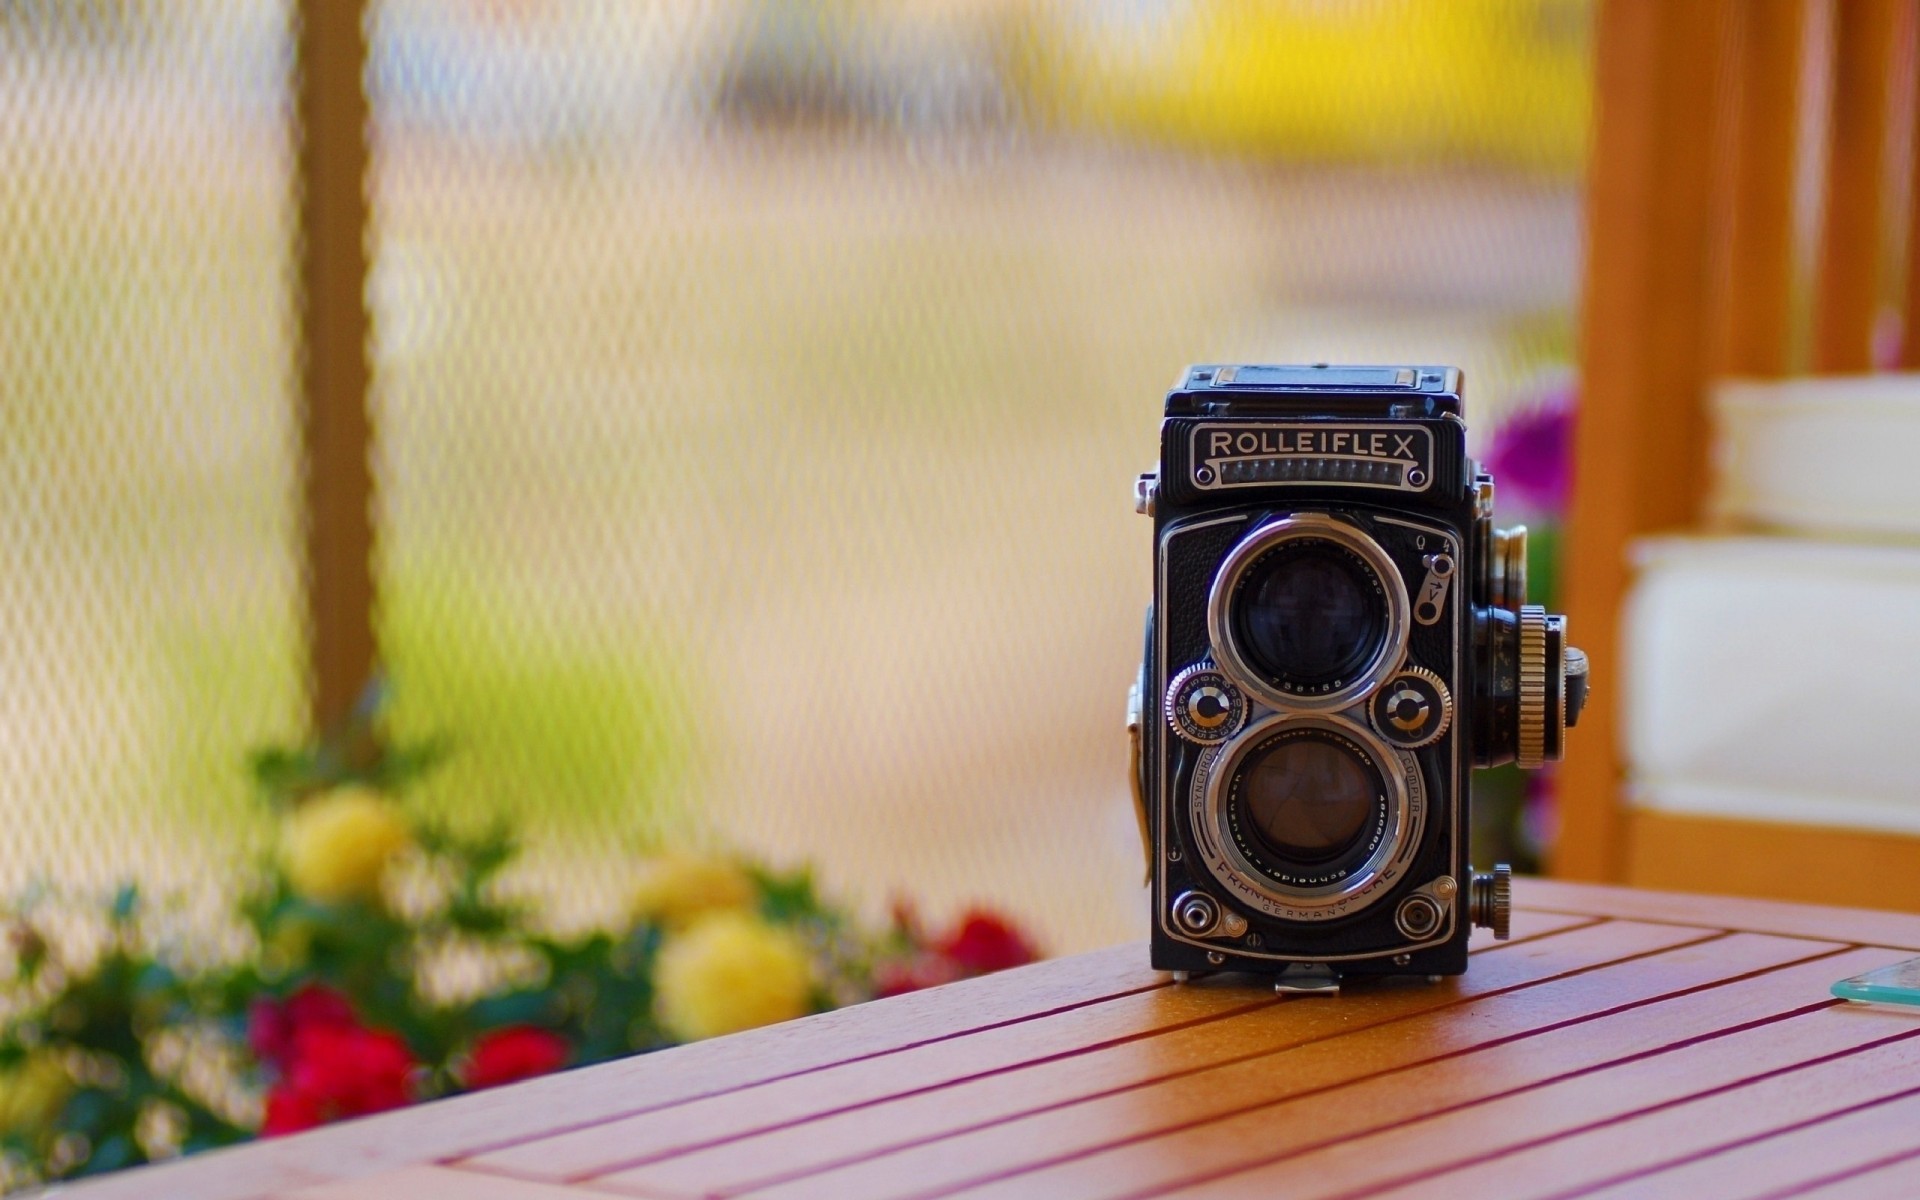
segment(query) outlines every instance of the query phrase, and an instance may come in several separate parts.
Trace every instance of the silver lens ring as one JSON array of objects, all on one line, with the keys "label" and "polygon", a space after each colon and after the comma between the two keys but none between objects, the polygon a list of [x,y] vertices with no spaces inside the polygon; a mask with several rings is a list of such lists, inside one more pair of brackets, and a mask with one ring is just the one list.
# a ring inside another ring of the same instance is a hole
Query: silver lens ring
[{"label": "silver lens ring", "polygon": [[[1424,828],[1428,808],[1422,775],[1413,754],[1393,748],[1364,726],[1337,716],[1273,714],[1253,724],[1227,744],[1204,751],[1196,768],[1189,800],[1199,854],[1211,874],[1239,900],[1275,918],[1299,921],[1331,920],[1358,912],[1394,891],[1412,865]],[[1278,733],[1318,729],[1357,745],[1370,759],[1385,787],[1386,828],[1368,857],[1337,880],[1315,888],[1285,885],[1252,862],[1237,844],[1232,828],[1230,785],[1249,754]]]},{"label": "silver lens ring", "polygon": [[[1248,693],[1270,707],[1295,711],[1328,712],[1340,710],[1375,690],[1396,669],[1405,655],[1409,633],[1409,601],[1399,570],[1383,548],[1362,530],[1325,514],[1309,513],[1284,517],[1266,523],[1241,540],[1221,563],[1210,590],[1207,614],[1208,634],[1218,666]],[[1253,565],[1265,554],[1290,541],[1306,538],[1325,539],[1355,554],[1378,579],[1388,609],[1385,635],[1368,664],[1337,689],[1320,694],[1301,694],[1278,688],[1248,660],[1233,634],[1231,609],[1240,584]]]}]

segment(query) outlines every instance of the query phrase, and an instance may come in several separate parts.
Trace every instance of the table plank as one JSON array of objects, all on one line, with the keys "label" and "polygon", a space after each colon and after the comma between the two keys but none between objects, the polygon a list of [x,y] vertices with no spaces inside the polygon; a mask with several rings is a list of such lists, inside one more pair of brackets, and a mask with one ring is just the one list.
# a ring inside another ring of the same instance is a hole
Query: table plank
[{"label": "table plank", "polygon": [[[1278,1004],[1269,987],[1239,979],[1219,978],[1200,985],[1156,990],[854,1062],[725,1093],[672,1108],[600,1124],[475,1156],[469,1165],[537,1179],[559,1180],[595,1176],[615,1169],[719,1145],[722,1162],[736,1156],[728,1146],[740,1138],[819,1117],[848,1112],[864,1125],[863,1109],[878,1102],[1012,1070],[1024,1076],[1035,1065],[1120,1046],[1141,1038],[1193,1030],[1203,1040],[1214,1021]],[[1524,918],[1521,931],[1535,933],[1588,926],[1589,918]],[[1430,1006],[1446,998],[1424,987],[1403,994],[1402,1003]],[[1478,986],[1491,990],[1506,975],[1492,972]],[[1674,935],[1652,932],[1641,935],[1670,942]],[[1526,971],[1539,970],[1527,959]]]},{"label": "table plank", "polygon": [[1870,1079],[1875,1097],[1793,1130],[1771,1129],[1751,1142],[1710,1153],[1654,1173],[1638,1175],[1603,1190],[1577,1193],[1598,1200],[1689,1200],[1711,1194],[1739,1200],[1791,1193],[1803,1183],[1823,1178],[1837,1170],[1879,1161],[1889,1153],[1920,1150],[1920,1085],[1913,1070],[1920,1057],[1910,1051],[1894,1067],[1908,1085],[1889,1100],[1877,1096],[1890,1083],[1876,1072]]},{"label": "table plank", "polygon": [[1830,1002],[1824,988],[1835,978],[1920,952],[1920,917],[1519,880],[1516,942],[1492,947],[1479,935],[1469,975],[1435,985],[1408,980],[1356,984],[1338,999],[1274,998],[1256,979],[1223,977],[1172,988],[1137,944],[209,1155],[68,1189],[62,1194],[226,1200],[388,1200],[393,1197],[553,1200],[614,1196],[743,1198],[1037,1195],[1084,1198],[1159,1195],[1386,1195],[1755,1194],[1805,1186],[1826,1198],[1920,1193],[1920,1013]]},{"label": "table plank", "polygon": [[1920,1151],[1911,1151],[1876,1160],[1862,1169],[1842,1171],[1804,1186],[1798,1183],[1763,1200],[1774,1200],[1786,1196],[1795,1196],[1803,1200],[1910,1200],[1920,1193]]},{"label": "table plank", "polygon": [[274,1192],[480,1152],[499,1143],[634,1114],[738,1087],[1092,1004],[1115,996],[1169,987],[1165,974],[1150,969],[1142,944],[1133,944],[1040,963],[1020,970],[839,1010],[750,1033],[634,1057],[311,1131],[293,1138],[267,1140],[91,1181],[82,1190],[88,1200],[251,1200]]},{"label": "table plank", "polygon": [[[1183,1174],[1195,1184],[1178,1195],[1224,1194],[1290,1180],[1297,1195],[1339,1196],[1376,1193],[1403,1184],[1413,1193],[1447,1171],[1609,1120],[1801,1067],[1810,1059],[1849,1054],[1889,1040],[1920,1036],[1920,1017],[1898,1013],[1837,1014],[1832,1002],[1806,1003],[1824,988],[1834,964],[1849,965],[1842,956],[1812,962],[1602,1020],[1436,1065],[1433,1070],[1379,1081],[1384,1088],[1327,1098],[1325,1114],[1313,1113],[1313,1137],[1292,1139],[1300,1151],[1281,1144],[1239,1148],[1237,1156],[1253,1168],[1236,1170],[1233,1149],[1198,1168],[1189,1159]],[[1695,1032],[1712,1005],[1729,1005],[1729,1031]],[[1297,1186],[1300,1179],[1333,1181],[1318,1188]],[[1671,1016],[1677,1023],[1670,1038],[1658,1028]],[[1866,951],[1853,955],[1855,963],[1890,952]],[[1407,1093],[1425,1091],[1427,1104],[1410,1103]],[[1775,1014],[1754,1019],[1749,1014],[1770,1008]],[[1396,1109],[1414,1114],[1396,1120]]]},{"label": "table plank", "polygon": [[[849,1200],[947,1190],[1020,1172],[1074,1153],[1083,1153],[1350,1080],[1497,1037],[1508,1036],[1586,1011],[1604,997],[1609,1004],[1701,983],[1724,973],[1724,961],[1684,949],[1707,940],[1732,941],[1714,931],[1614,922],[1582,928],[1481,954],[1467,975],[1432,986],[1404,981],[1354,991],[1335,1000],[1301,999],[1239,1019],[1243,1027],[1265,1019],[1292,1031],[1272,1052],[1178,1075],[1163,1069],[1156,1042],[1134,1048],[1133,1070],[1145,1085],[1080,1100],[870,1157],[827,1171],[756,1190],[756,1196],[777,1197],[829,1194]],[[1818,951],[1818,944],[1735,935],[1739,943],[1727,953],[1760,966]],[[643,1195],[669,1194],[651,1170],[636,1169],[595,1179],[595,1184]],[[1632,958],[1639,969],[1615,977],[1596,968]]]},{"label": "table plank", "polygon": [[[1654,1173],[1748,1140],[1740,1154],[1719,1157],[1711,1168],[1677,1173],[1692,1191],[1658,1193],[1725,1196],[1757,1194],[1793,1181],[1795,1167],[1784,1161],[1762,1174],[1747,1169],[1750,1162],[1774,1158],[1773,1145],[1785,1141],[1796,1147],[1788,1157],[1805,1167],[1808,1180],[1850,1164],[1831,1153],[1822,1132],[1790,1139],[1781,1135],[1803,1123],[1822,1120],[1869,1102],[1909,1097],[1920,1103],[1920,1043],[1910,1037],[1674,1104],[1648,1108],[1630,1117],[1596,1124],[1512,1153],[1424,1177],[1392,1190],[1366,1193],[1371,1196],[1412,1198],[1463,1189],[1522,1200],[1600,1193],[1619,1198],[1654,1196]],[[1865,1118],[1873,1133],[1858,1140],[1874,1152],[1861,1154],[1856,1162],[1920,1146],[1920,1123]],[[1701,1178],[1714,1181],[1702,1191]],[[1835,1123],[1816,1127],[1831,1132]]]},{"label": "table plank", "polygon": [[[1153,1076],[1142,1077],[1138,1047],[1113,1046],[887,1099],[883,1107],[824,1114],[662,1161],[656,1171],[645,1173],[646,1186],[669,1192],[739,1192],[854,1160],[893,1147],[958,1132],[1086,1098],[1269,1053],[1314,1036],[1314,1028],[1294,1022],[1266,1019],[1211,1022],[1160,1034],[1153,1043]],[[1582,920],[1521,914],[1514,928],[1515,943],[1565,930]],[[1484,982],[1489,991],[1510,982],[1496,962]],[[1423,989],[1407,1002],[1430,1003],[1439,998]],[[1476,955],[1502,945],[1488,939],[1472,952]]]},{"label": "table plank", "polygon": [[1316,1190],[1301,1180],[1338,1180],[1320,1192],[1361,1191],[1419,1179],[1472,1156],[1476,1145],[1507,1145],[1592,1122],[1611,1111],[1629,1114],[1660,1100],[1704,1092],[1719,1082],[1742,1079],[1891,1037],[1920,1034],[1920,1015],[1876,1013],[1804,1027],[1835,1004],[1823,994],[1837,970],[1862,969],[1902,952],[1865,950],[1824,957],[1435,1061],[1063,1163],[1022,1178],[1037,1189],[1078,1196],[1126,1196],[1191,1186],[1196,1194],[1228,1194],[1251,1188],[1305,1196]]},{"label": "table plank", "polygon": [[1563,912],[1655,922],[1669,921],[1693,925],[1714,925],[1729,929],[1905,949],[1920,954],[1920,914],[1810,905],[1748,898],[1680,893],[1528,878],[1515,881],[1516,906],[1534,911]]},{"label": "table plank", "polygon": [[331,1182],[297,1190],[279,1192],[272,1200],[580,1200],[589,1194],[578,1188],[476,1173],[443,1166],[420,1165],[349,1180]]}]

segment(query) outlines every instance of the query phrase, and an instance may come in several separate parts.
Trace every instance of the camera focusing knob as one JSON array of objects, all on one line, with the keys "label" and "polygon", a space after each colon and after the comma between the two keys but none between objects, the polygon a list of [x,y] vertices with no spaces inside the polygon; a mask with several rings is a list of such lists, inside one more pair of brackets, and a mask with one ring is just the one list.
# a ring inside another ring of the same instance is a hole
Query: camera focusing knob
[{"label": "camera focusing knob", "polygon": [[1508,940],[1510,933],[1511,901],[1511,868],[1507,863],[1496,864],[1491,873],[1474,873],[1471,878],[1469,899],[1471,920],[1474,926],[1491,929],[1496,940]]},{"label": "camera focusing knob", "polygon": [[1548,616],[1543,606],[1523,604],[1518,613],[1518,673],[1519,693],[1516,752],[1516,764],[1523,769],[1537,769],[1547,761],[1548,705]]},{"label": "camera focusing knob", "polygon": [[1181,671],[1170,681],[1163,704],[1164,716],[1172,730],[1183,739],[1199,745],[1217,745],[1234,736],[1245,723],[1248,705],[1244,695],[1210,662],[1202,661]]}]

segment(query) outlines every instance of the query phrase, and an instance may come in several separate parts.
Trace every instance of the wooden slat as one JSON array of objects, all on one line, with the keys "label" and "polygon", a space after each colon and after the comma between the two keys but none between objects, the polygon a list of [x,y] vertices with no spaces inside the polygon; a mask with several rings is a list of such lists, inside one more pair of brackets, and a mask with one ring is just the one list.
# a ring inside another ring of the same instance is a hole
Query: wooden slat
[{"label": "wooden slat", "polygon": [[[1282,1014],[1263,1014],[1261,1019],[1206,1022],[1156,1035],[1150,1046],[1135,1042],[1029,1064],[1026,1069],[983,1076],[890,1098],[885,1103],[799,1121],[668,1158],[622,1177],[629,1186],[644,1185],[663,1192],[731,1191],[829,1166],[886,1148],[938,1136],[1166,1078],[1272,1053],[1324,1033],[1323,1022],[1298,1020]],[[1476,954],[1475,981],[1492,990],[1534,977],[1539,964],[1518,957],[1485,959],[1483,952],[1501,945],[1485,942]],[[1396,1007],[1351,1015],[1350,1022],[1372,1022],[1418,1007],[1448,1002],[1448,994],[1405,995]],[[1519,914],[1513,933],[1521,942],[1564,927],[1572,918]],[[1154,1074],[1142,1075],[1142,1060],[1150,1058]],[[1314,1019],[1335,1014],[1320,1008],[1306,1015]]]},{"label": "wooden slat", "polygon": [[1806,0],[1748,0],[1736,7],[1739,47],[1734,66],[1740,98],[1735,128],[1726,341],[1721,370],[1733,375],[1773,377],[1787,373],[1791,343],[1789,328],[1794,239],[1794,188],[1800,112],[1803,31],[1806,21]]},{"label": "wooden slat", "polygon": [[1833,1178],[1825,1178],[1804,1188],[1797,1184],[1784,1193],[1778,1192],[1764,1200],[1772,1200],[1785,1195],[1797,1196],[1802,1200],[1911,1200],[1920,1189],[1920,1149],[1912,1152],[1889,1155],[1862,1169],[1838,1172]]},{"label": "wooden slat", "polygon": [[[722,1143],[796,1120],[845,1110],[858,1111],[878,1100],[1144,1038],[1204,1027],[1217,1019],[1276,1003],[1269,989],[1246,977],[1223,977],[1185,986],[1130,996],[1015,1025],[996,1027],[971,1035],[848,1062],[834,1068],[778,1079],[757,1087],[732,1090],[668,1109],[496,1149],[469,1160],[478,1167],[543,1179],[564,1179]],[[1521,938],[1584,922],[1550,915],[1543,921],[1531,914],[1518,918]]]},{"label": "wooden slat", "polygon": [[[1799,1182],[1821,1178],[1838,1168],[1877,1161],[1895,1150],[1920,1150],[1920,1056],[1908,1043],[1801,1073],[1810,1076],[1819,1071],[1821,1079],[1796,1079],[1805,1088],[1822,1088],[1824,1096],[1806,1090],[1781,1088],[1775,1096],[1750,1098],[1771,1105],[1764,1122],[1746,1121],[1745,1126],[1767,1125],[1756,1137],[1765,1138],[1649,1175],[1638,1176],[1591,1195],[1594,1200],[1696,1200],[1699,1196],[1756,1197],[1792,1192]],[[1795,1130],[1777,1133],[1777,1119],[1857,1104],[1872,1106]],[[1857,1099],[1891,1092],[1903,1098],[1883,1104]],[[1722,1137],[1742,1125],[1731,1122],[1717,1136]],[[1910,1186],[1920,1183],[1920,1173],[1909,1173]],[[1737,1115],[1751,1117],[1750,1108]]]},{"label": "wooden slat", "polygon": [[[1676,1102],[1891,1039],[1920,1036],[1920,1015],[1820,1007],[1830,980],[1897,958],[1886,951],[1853,951],[1559,1030],[1274,1110],[1269,1133],[1254,1138],[1250,1127],[1218,1127],[1204,1144],[1190,1139],[1161,1147],[1162,1154],[1187,1153],[1166,1185],[1192,1179],[1191,1195],[1267,1189],[1283,1179],[1326,1181],[1315,1187],[1292,1186],[1296,1195],[1350,1196],[1401,1186],[1411,1187],[1460,1165],[1663,1104]],[[1135,1171],[1149,1169],[1135,1154]],[[1237,1159],[1254,1169],[1234,1171]]]},{"label": "wooden slat", "polygon": [[[1436,1173],[1380,1195],[1410,1200],[1472,1185],[1488,1194],[1515,1198],[1557,1196],[1615,1184],[1609,1195],[1644,1197],[1655,1194],[1646,1175],[1674,1162],[1746,1140],[1776,1134],[1798,1123],[1827,1116],[1861,1103],[1920,1089],[1920,1042],[1910,1038],[1762,1079],[1749,1085],[1650,1110],[1448,1172]],[[1704,1175],[1712,1182],[1700,1185],[1701,1173],[1688,1173],[1694,1190],[1680,1195],[1748,1196],[1792,1181],[1793,1174],[1752,1175],[1746,1164],[1754,1148],[1726,1156]],[[1822,1152],[1817,1138],[1796,1150],[1811,1168],[1804,1178],[1813,1178],[1844,1164]],[[1912,1127],[1904,1140],[1894,1128],[1881,1129],[1880,1154],[1920,1144],[1920,1127]]]},{"label": "wooden slat", "polygon": [[1196,1028],[1278,1002],[1270,991],[1238,984],[1158,989],[1062,1013],[715,1095],[634,1117],[491,1152],[474,1159],[474,1165],[533,1178],[562,1179],[588,1174],[618,1162],[637,1162],[734,1138],[813,1115],[855,1108],[889,1096],[1010,1069],[1058,1055],[1075,1054],[1155,1035]]},{"label": "wooden slat", "polygon": [[[1333,1087],[1710,982],[1743,965],[1756,970],[1819,951],[1808,943],[1738,934],[1695,946],[1654,932],[1660,927],[1609,923],[1482,955],[1469,975],[1448,984],[1469,998],[1466,1003],[1433,1007],[1423,988],[1381,988],[1322,1005],[1303,1002],[1282,1005],[1269,1019],[1312,1024],[1311,1037],[1281,1051],[1043,1111],[755,1191],[764,1198],[830,1195],[847,1200],[973,1187],[1013,1194],[1050,1194],[1030,1186],[1027,1173],[1057,1162]],[[1549,967],[1548,976],[1486,996],[1496,967],[1524,980],[1527,972]],[[658,1191],[637,1176],[615,1175],[594,1179],[596,1186],[632,1185],[636,1195]],[[1142,1048],[1141,1077],[1154,1077],[1150,1045]],[[1632,971],[1595,969],[1631,957]]]},{"label": "wooden slat", "polygon": [[475,1173],[446,1167],[422,1165],[348,1181],[335,1182],[278,1194],[275,1200],[581,1200],[585,1193],[580,1189]]},{"label": "wooden slat", "polygon": [[368,107],[362,85],[366,57],[364,0],[302,0],[298,7],[299,259],[305,494],[306,578],[314,728],[327,729],[348,715],[374,664],[370,445],[366,306],[368,207],[366,197]]},{"label": "wooden slat", "polygon": [[[1406,1194],[1525,1194],[1528,1186],[1608,1185],[1606,1174],[1570,1175],[1560,1156],[1699,1183],[1687,1161],[1750,1135],[1764,1140],[1717,1155],[1736,1164],[1795,1119],[1817,1119],[1886,1094],[1889,1079],[1920,1089],[1920,1066],[1871,1043],[1920,1029],[1920,1013],[1828,1001],[1831,980],[1915,952],[1920,917],[1520,880],[1516,924],[1527,941],[1477,948],[1469,975],[1434,986],[1407,980],[1354,987],[1337,1000],[1275,999],[1232,977],[1169,989],[1136,945],[260,1144],[89,1184],[74,1195],[232,1198],[300,1195],[302,1200],[448,1195],[516,1200],[563,1196],[891,1197],[968,1188],[987,1193],[1095,1197],[1183,1186],[1305,1193],[1301,1170],[1324,1192],[1417,1182]],[[1826,1186],[1844,1169],[1867,1178],[1920,1164],[1880,1162],[1909,1144],[1839,1116],[1824,1124],[1861,1152],[1794,1155],[1798,1174],[1764,1173]],[[480,1166],[491,1155],[525,1153],[574,1138],[605,1139],[587,1177],[528,1179]],[[663,1140],[647,1130],[657,1120],[676,1131]],[[813,1103],[792,1103],[814,1081]]]},{"label": "wooden slat", "polygon": [[1846,0],[1834,6],[1833,82],[1824,208],[1814,320],[1814,369],[1826,373],[1872,370],[1872,341],[1878,307],[1889,93],[1901,0]]},{"label": "wooden slat", "polygon": [[1726,819],[1637,809],[1629,815],[1628,883],[1651,888],[1679,888],[1815,903],[1863,905],[1920,912],[1920,837],[1803,825]]},{"label": "wooden slat", "polygon": [[[1671,921],[1693,925],[1719,925],[1745,931],[1901,948],[1920,953],[1920,916],[1895,913],[1736,898],[1576,884],[1555,880],[1524,878],[1515,881],[1515,900],[1520,909],[1574,913],[1593,916],[1610,915],[1644,921]],[[1791,856],[1774,861],[1797,862]]]},{"label": "wooden slat", "polygon": [[1722,118],[1720,79],[1728,9],[1724,0],[1617,0],[1599,6],[1596,33],[1596,127],[1588,190],[1588,236],[1581,338],[1581,396],[1569,530],[1566,608],[1571,638],[1590,653],[1593,697],[1559,769],[1559,828],[1549,863],[1556,876],[1593,880],[1618,880],[1622,865],[1618,612],[1628,584],[1627,547],[1638,535],[1692,525],[1700,513],[1707,477],[1709,434],[1705,402],[1716,323],[1712,311],[1714,151]]},{"label": "wooden slat", "polygon": [[640,1056],[313,1131],[295,1138],[266,1141],[104,1179],[87,1185],[87,1200],[242,1200],[282,1190],[375,1173],[427,1160],[460,1157],[508,1141],[612,1119],[736,1088],[1104,1000],[1115,995],[1168,986],[1164,974],[1148,969],[1143,945],[1135,944],[1037,964],[1008,976],[993,976],[829,1013],[744,1035]]}]

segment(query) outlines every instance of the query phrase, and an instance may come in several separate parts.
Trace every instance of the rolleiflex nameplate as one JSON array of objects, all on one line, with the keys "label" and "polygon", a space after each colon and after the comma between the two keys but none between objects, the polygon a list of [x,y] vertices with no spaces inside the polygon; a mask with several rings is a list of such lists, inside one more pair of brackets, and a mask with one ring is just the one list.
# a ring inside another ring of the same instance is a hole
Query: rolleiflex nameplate
[{"label": "rolleiflex nameplate", "polygon": [[1830,990],[1837,997],[1853,1001],[1889,1003],[1920,1006],[1920,958],[1913,958],[1866,972],[1834,983]]}]

